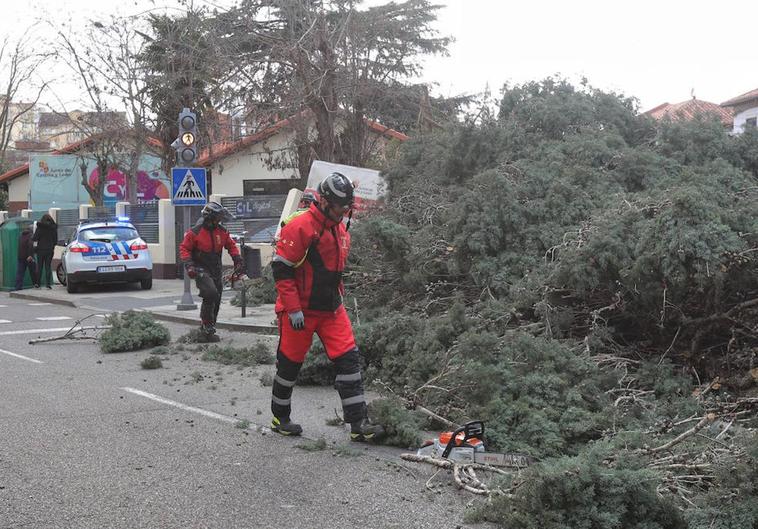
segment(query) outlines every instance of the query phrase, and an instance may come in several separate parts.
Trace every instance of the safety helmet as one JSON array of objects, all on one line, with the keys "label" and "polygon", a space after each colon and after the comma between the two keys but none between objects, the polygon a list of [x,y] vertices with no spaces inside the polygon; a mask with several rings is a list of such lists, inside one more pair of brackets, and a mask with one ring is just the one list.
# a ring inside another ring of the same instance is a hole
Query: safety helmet
[{"label": "safety helmet", "polygon": [[329,203],[341,206],[352,206],[354,199],[354,188],[352,182],[345,176],[338,172],[333,172],[324,179],[320,184],[318,190],[320,196],[325,198]]},{"label": "safety helmet", "polygon": [[217,222],[231,220],[232,216],[226,208],[219,203],[211,201],[204,206],[201,212],[202,217],[210,221],[219,221]]}]

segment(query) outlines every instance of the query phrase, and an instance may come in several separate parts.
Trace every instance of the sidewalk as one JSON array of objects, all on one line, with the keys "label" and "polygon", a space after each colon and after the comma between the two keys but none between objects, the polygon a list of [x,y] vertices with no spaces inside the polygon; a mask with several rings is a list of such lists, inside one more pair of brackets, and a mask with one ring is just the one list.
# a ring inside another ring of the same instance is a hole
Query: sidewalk
[{"label": "sidewalk", "polygon": [[[85,286],[78,294],[69,294],[64,286],[55,283],[52,289],[36,288],[10,292],[10,297],[54,303],[79,308],[107,312],[133,310],[145,310],[154,314],[156,319],[190,324],[199,326],[199,312],[201,300],[193,283],[192,296],[197,309],[182,311],[177,310],[177,305],[182,299],[184,288],[184,280],[159,280],[155,279],[151,290],[141,290],[138,285],[120,284],[105,286]],[[277,334],[273,304],[269,304],[246,308],[246,317],[241,317],[241,308],[231,305],[230,301],[237,293],[232,291],[224,291],[216,328],[264,334]]]}]

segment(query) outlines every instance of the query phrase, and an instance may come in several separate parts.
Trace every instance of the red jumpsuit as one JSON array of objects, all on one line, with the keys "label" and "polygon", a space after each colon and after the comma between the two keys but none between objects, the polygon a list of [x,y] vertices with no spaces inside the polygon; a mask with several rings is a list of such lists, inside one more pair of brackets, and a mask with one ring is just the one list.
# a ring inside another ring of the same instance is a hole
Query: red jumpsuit
[{"label": "red jumpsuit", "polygon": [[200,276],[196,280],[202,300],[200,313],[202,325],[215,324],[220,307],[222,292],[222,251],[225,247],[236,265],[241,259],[239,249],[226,228],[219,224],[213,228],[201,222],[186,232],[184,238],[179,247],[180,259],[184,264],[191,264],[197,268],[202,268],[212,281]]},{"label": "red jumpsuit", "polygon": [[[345,422],[351,423],[360,421],[367,416],[360,365],[360,355],[355,343],[351,324],[342,302],[343,291],[342,276],[350,247],[350,236],[343,223],[330,220],[314,203],[306,212],[292,219],[281,230],[272,264],[272,268],[278,294],[276,305],[280,336],[280,341],[277,353],[277,371],[272,388],[272,412],[278,419],[288,419],[291,411],[291,396],[300,368],[311,345],[313,334],[318,334],[329,358],[334,362],[336,374],[335,386],[341,398]],[[304,329],[294,330],[287,314],[304,312]]]},{"label": "red jumpsuit", "polygon": [[[355,343],[350,322],[342,304],[343,286],[342,277],[350,247],[350,236],[343,223],[330,220],[313,203],[308,211],[294,218],[282,228],[272,265],[278,293],[275,309],[279,318],[281,336],[280,351],[294,362],[302,362],[311,344],[313,332],[318,334],[330,359],[334,359],[355,348]],[[305,330],[295,331],[291,326],[285,313],[293,313],[302,310],[305,314]]]}]

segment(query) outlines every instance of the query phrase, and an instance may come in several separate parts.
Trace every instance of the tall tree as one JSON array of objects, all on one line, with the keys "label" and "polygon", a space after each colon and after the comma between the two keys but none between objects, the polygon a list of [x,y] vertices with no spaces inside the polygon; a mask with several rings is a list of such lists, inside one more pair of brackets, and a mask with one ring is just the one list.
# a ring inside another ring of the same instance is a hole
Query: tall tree
[{"label": "tall tree", "polygon": [[[31,51],[28,41],[23,38],[13,43],[6,37],[0,45],[0,170],[6,170],[6,154],[19,126],[29,115],[33,114],[35,108],[48,83],[44,81],[35,79],[35,75],[48,57],[48,54]],[[29,94],[29,101],[22,103],[16,101],[22,94]]]},{"label": "tall tree", "polygon": [[233,68],[228,51],[222,48],[223,38],[221,28],[204,8],[189,7],[182,16],[174,17],[163,14],[151,14],[148,19],[149,27],[143,35],[147,40],[147,44],[137,56],[147,78],[147,90],[155,116],[155,134],[164,145],[163,162],[165,172],[175,163],[175,152],[170,146],[178,135],[177,117],[182,108],[189,108],[195,111],[198,117],[201,139],[209,145],[214,123],[215,108],[224,106],[225,96],[224,87]]},{"label": "tall tree", "polygon": [[421,71],[421,58],[426,54],[445,53],[449,39],[438,35],[432,27],[439,7],[426,0],[409,0],[399,3],[390,3],[361,10],[356,0],[243,0],[237,8],[216,17],[230,32],[226,44],[239,59],[238,68],[244,83],[237,87],[248,109],[264,118],[285,115],[291,116],[306,108],[313,123],[313,135],[305,127],[298,143],[309,146],[300,152],[311,159],[298,163],[301,173],[309,167],[312,158],[363,166],[373,153],[365,119],[381,120],[387,109],[385,104]]},{"label": "tall tree", "polygon": [[85,106],[92,111],[70,120],[71,128],[83,137],[97,139],[87,143],[82,153],[94,158],[98,167],[99,182],[90,182],[82,168],[82,183],[96,205],[101,205],[103,200],[102,192],[106,176],[111,168],[115,168],[125,175],[124,199],[133,203],[137,201],[137,175],[140,161],[150,137],[152,113],[144,74],[136,58],[144,45],[144,40],[129,19],[112,17],[108,23],[96,21],[90,23],[85,34],[72,35],[61,30],[58,35],[66,62],[75,75],[81,87]]}]

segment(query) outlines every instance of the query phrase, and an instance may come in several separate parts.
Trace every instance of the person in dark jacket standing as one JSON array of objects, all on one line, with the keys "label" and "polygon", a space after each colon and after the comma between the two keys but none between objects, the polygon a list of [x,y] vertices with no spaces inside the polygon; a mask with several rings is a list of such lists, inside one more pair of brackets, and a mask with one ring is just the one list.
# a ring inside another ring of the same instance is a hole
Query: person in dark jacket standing
[{"label": "person in dark jacket standing", "polygon": [[335,386],[341,398],[344,421],[350,424],[350,440],[355,441],[378,440],[384,433],[382,426],[371,423],[368,418],[361,371],[361,359],[348,316],[342,301],[344,290],[342,279],[350,247],[350,235],[347,227],[342,221],[345,215],[350,216],[354,200],[354,188],[352,182],[343,174],[335,172],[322,181],[318,189],[318,200],[310,205],[308,210],[292,219],[282,227],[272,263],[272,269],[278,295],[275,308],[277,314],[280,338],[277,354],[277,369],[272,388],[272,430],[283,435],[301,435],[302,427],[291,420],[291,397],[298,375],[312,342],[314,333],[318,335],[336,371]]},{"label": "person in dark jacket standing", "polygon": [[38,280],[41,285],[44,271],[44,277],[47,289],[51,289],[52,279],[52,272],[51,267],[54,250],[58,240],[57,224],[49,214],[44,214],[38,223],[32,239],[37,243],[36,249]]},{"label": "person in dark jacket standing", "polygon": [[200,311],[201,325],[198,340],[202,342],[218,342],[219,338],[216,334],[215,324],[220,307],[222,294],[222,250],[226,248],[234,263],[236,273],[242,273],[242,259],[238,247],[226,228],[220,222],[232,216],[222,205],[215,202],[208,202],[201,212],[201,217],[194,227],[187,231],[179,248],[181,260],[189,277],[195,279],[202,302]]},{"label": "person in dark jacket standing", "polygon": [[15,289],[20,291],[23,287],[23,283],[25,274],[27,267],[29,270],[30,276],[35,287],[39,287],[38,280],[36,276],[36,268],[34,258],[33,238],[31,228],[27,227],[22,230],[18,245],[18,254],[17,269],[15,281]]}]

